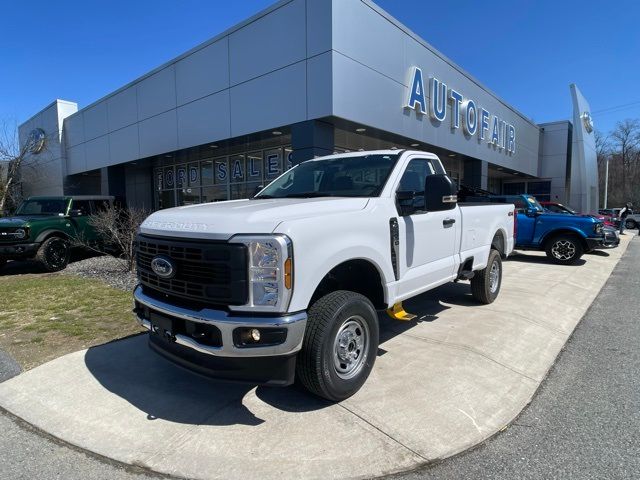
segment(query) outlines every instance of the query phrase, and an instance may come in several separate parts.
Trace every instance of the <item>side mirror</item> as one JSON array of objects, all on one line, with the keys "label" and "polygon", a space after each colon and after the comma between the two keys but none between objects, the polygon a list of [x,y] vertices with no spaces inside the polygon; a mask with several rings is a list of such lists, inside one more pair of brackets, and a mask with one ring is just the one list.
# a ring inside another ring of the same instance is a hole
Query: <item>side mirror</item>
[{"label": "side mirror", "polygon": [[416,194],[414,191],[398,191],[396,194],[397,206],[401,216],[408,216],[413,214],[416,210],[414,203]]},{"label": "side mirror", "polygon": [[457,188],[449,177],[445,174],[427,175],[425,182],[425,206],[427,212],[434,211],[443,211],[455,208],[457,201]]},{"label": "side mirror", "polygon": [[539,214],[542,212],[538,212],[538,210],[530,208],[527,208],[525,212],[528,217],[535,217]]},{"label": "side mirror", "polygon": [[73,209],[69,211],[69,217],[78,217],[83,216],[83,214],[81,210],[79,209]]}]

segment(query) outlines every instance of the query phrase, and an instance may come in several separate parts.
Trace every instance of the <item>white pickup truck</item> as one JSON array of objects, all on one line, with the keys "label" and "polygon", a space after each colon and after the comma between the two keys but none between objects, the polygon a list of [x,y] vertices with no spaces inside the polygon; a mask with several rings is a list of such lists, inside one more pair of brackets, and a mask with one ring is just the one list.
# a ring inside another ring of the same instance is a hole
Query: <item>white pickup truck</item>
[{"label": "white pickup truck", "polygon": [[149,346],[174,362],[211,377],[275,385],[290,385],[296,376],[309,391],[335,402],[353,395],[365,382],[375,362],[379,340],[378,311],[386,311],[396,319],[410,319],[401,302],[447,282],[470,278],[471,292],[480,303],[492,303],[501,289],[502,259],[514,250],[514,206],[505,204],[457,205],[456,189],[436,155],[419,151],[386,150],[333,155],[303,162],[281,175],[253,198],[174,208],[153,213],[141,226],[137,242],[137,264],[139,283],[134,292],[136,320],[150,331]]}]

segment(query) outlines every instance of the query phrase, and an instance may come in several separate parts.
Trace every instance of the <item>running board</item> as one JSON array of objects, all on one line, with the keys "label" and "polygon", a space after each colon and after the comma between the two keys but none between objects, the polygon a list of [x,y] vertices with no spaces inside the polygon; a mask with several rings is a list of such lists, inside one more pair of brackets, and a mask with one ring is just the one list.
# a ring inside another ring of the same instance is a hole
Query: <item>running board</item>
[{"label": "running board", "polygon": [[391,309],[387,309],[387,314],[392,318],[396,320],[409,321],[414,319],[418,316],[409,313],[405,311],[401,302],[395,304]]}]

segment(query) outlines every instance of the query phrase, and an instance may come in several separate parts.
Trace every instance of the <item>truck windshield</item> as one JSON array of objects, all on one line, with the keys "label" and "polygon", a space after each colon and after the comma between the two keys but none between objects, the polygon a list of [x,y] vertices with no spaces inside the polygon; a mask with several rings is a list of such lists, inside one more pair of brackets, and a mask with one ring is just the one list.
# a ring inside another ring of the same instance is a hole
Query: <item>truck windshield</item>
[{"label": "truck windshield", "polygon": [[333,196],[340,197],[370,197],[377,196],[381,193],[386,181],[398,158],[397,154],[386,155],[378,154],[342,157],[306,161],[296,166],[275,180],[253,198],[255,199],[276,198],[304,198]]},{"label": "truck windshield", "polygon": [[67,201],[63,199],[30,199],[23,202],[19,207],[16,212],[17,215],[63,215],[66,213]]}]

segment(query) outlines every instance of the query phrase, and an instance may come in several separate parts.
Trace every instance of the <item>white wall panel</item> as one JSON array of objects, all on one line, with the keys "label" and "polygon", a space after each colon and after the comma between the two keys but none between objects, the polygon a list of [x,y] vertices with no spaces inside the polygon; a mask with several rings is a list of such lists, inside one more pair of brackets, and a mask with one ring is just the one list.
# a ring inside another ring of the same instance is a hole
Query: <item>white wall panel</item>
[{"label": "white wall panel", "polygon": [[67,146],[74,146],[82,143],[85,141],[84,130],[84,124],[83,113],[82,111],[69,117],[64,120],[64,128],[67,144]]},{"label": "white wall panel", "polygon": [[89,108],[83,110],[84,128],[84,133],[85,141],[91,140],[108,133],[108,123],[106,102],[100,102]]},{"label": "white wall panel", "polygon": [[231,93],[231,136],[236,136],[299,122],[306,119],[306,62],[301,62],[286,68],[276,71],[232,88]]},{"label": "white wall panel", "polygon": [[178,148],[186,148],[229,137],[230,131],[229,91],[225,91],[200,99],[180,107],[177,110]]},{"label": "white wall panel", "polygon": [[305,58],[306,50],[305,25],[306,21],[304,0],[294,0],[287,4],[234,32],[229,36],[230,68],[231,86],[240,83],[301,60]]},{"label": "white wall panel", "polygon": [[85,145],[81,144],[68,148],[66,152],[67,174],[71,175],[74,174],[83,172],[87,170],[86,165]]},{"label": "white wall panel", "polygon": [[229,72],[228,39],[225,37],[177,62],[175,66],[177,99],[177,104],[182,105],[186,103],[222,90],[229,87]]},{"label": "white wall panel", "polygon": [[108,136],[105,135],[89,141],[85,143],[86,165],[87,170],[90,170],[100,168],[109,164],[109,149]]},{"label": "white wall panel", "polygon": [[137,84],[138,119],[142,120],[166,111],[176,107],[176,100],[175,77],[174,66],[171,65],[146,78]]},{"label": "white wall panel", "polygon": [[108,112],[109,130],[113,131],[132,124],[138,121],[137,108],[136,87],[132,86],[108,98],[107,103]]},{"label": "white wall panel", "polygon": [[323,54],[307,60],[307,106],[308,110],[307,115],[308,119],[320,118],[325,116],[329,116],[333,114],[332,96],[332,76],[333,72],[332,63],[332,52],[327,52]]},{"label": "white wall panel", "polygon": [[145,157],[175,150],[178,148],[177,143],[177,129],[176,110],[172,110],[143,121],[139,123],[140,156]]},{"label": "white wall panel", "polygon": [[134,124],[116,131],[109,133],[110,165],[113,165],[133,160],[139,158],[138,125]]}]

